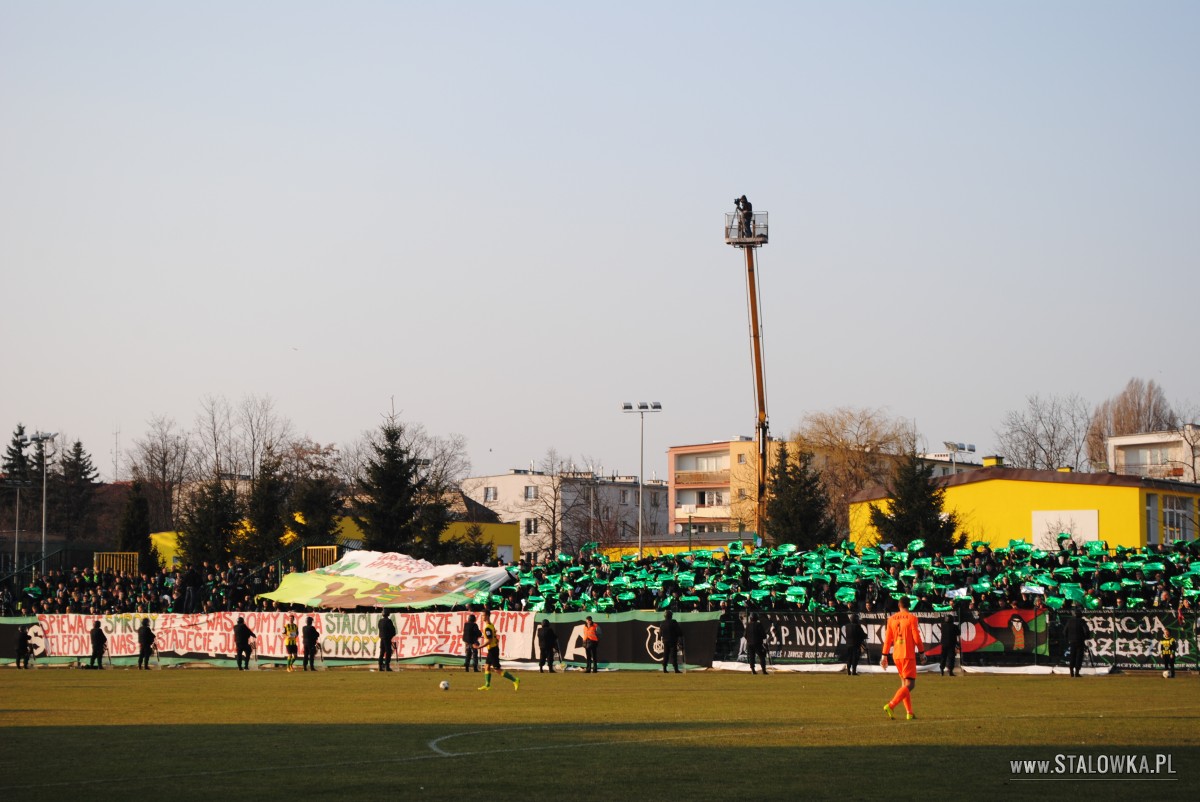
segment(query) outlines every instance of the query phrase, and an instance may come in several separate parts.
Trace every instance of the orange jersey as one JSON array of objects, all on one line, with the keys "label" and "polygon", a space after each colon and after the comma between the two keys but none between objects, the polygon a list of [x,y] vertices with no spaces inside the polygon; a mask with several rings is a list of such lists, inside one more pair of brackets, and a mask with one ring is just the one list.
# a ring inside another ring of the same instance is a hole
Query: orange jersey
[{"label": "orange jersey", "polygon": [[891,651],[895,663],[905,662],[914,660],[917,653],[924,651],[924,645],[921,639],[917,617],[907,611],[901,611],[894,614],[888,619],[882,651],[885,656]]}]

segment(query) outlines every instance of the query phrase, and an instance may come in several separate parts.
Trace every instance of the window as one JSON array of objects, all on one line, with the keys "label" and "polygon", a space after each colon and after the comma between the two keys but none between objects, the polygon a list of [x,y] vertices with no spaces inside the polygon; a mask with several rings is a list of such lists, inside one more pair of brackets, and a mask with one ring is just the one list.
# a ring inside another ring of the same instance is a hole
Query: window
[{"label": "window", "polygon": [[533,535],[538,534],[539,528],[539,519],[524,519],[524,533],[527,535]]},{"label": "window", "polygon": [[659,493],[655,492],[651,492],[650,501],[652,507],[660,507]]},{"label": "window", "polygon": [[494,487],[484,487],[484,502],[495,502],[498,498],[498,488]]},{"label": "window", "polygon": [[627,505],[631,503],[630,499],[631,497],[631,491],[627,490],[620,490],[620,505]]},{"label": "window", "polygon": [[1162,502],[1163,510],[1163,542],[1190,537],[1191,523],[1191,499],[1185,497],[1171,496],[1163,496]]},{"label": "window", "polygon": [[536,486],[524,486],[524,499],[528,501],[537,500],[539,496],[538,492],[539,488]]},{"label": "window", "polygon": [[747,491],[743,488],[738,488],[738,500],[745,500],[747,497]]},{"label": "window", "polygon": [[737,461],[739,465],[745,465],[747,461],[746,454],[738,454]]}]

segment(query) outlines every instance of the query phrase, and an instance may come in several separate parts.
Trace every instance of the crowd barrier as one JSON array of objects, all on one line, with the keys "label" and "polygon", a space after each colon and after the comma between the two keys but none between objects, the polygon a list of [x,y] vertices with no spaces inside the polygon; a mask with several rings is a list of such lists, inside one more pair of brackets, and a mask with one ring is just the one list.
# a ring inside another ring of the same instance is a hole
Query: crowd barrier
[{"label": "crowd barrier", "polygon": [[[0,661],[14,661],[18,624],[28,626],[37,660],[72,662],[91,655],[90,631],[98,620],[108,639],[108,655],[117,660],[137,658],[137,628],[149,617],[160,659],[173,663],[202,662],[222,664],[235,658],[233,628],[239,615],[256,634],[256,658],[280,663],[286,656],[282,629],[292,613],[274,612],[191,614],[42,615],[28,619],[0,618]],[[1085,613],[1091,636],[1087,644],[1089,664],[1118,669],[1161,667],[1160,641],[1169,630],[1177,639],[1176,661],[1178,669],[1200,668],[1195,614],[1181,619],[1171,612],[1107,610]],[[961,656],[964,665],[1037,665],[1063,662],[1067,645],[1060,636],[1064,616],[1030,610],[1002,610],[959,624]],[[844,614],[765,612],[759,614],[768,633],[767,649],[775,664],[834,664],[844,662]],[[654,668],[662,661],[662,615],[648,610],[615,614],[592,614],[602,629],[597,658],[603,667],[628,669]],[[525,612],[493,612],[492,617],[501,643],[501,659],[509,663],[536,663],[538,656],[536,626],[548,619],[556,633],[562,660],[583,664],[583,613],[537,614]],[[453,663],[463,657],[462,630],[469,612],[396,613],[395,661]],[[332,664],[369,663],[379,659],[378,612],[316,612],[294,614],[301,628],[310,614],[320,637],[320,656]],[[744,613],[677,613],[684,634],[686,665],[700,667],[736,660],[743,652]],[[866,613],[859,618],[867,634],[865,664],[879,661],[887,615]],[[942,615],[918,613],[929,659],[940,657]]]}]

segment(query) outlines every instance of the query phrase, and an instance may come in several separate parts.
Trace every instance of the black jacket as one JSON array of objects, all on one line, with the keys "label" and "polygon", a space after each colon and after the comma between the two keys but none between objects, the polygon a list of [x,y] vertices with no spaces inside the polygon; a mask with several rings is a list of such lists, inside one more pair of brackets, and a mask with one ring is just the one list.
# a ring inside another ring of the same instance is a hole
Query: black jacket
[{"label": "black jacket", "polygon": [[667,645],[676,645],[683,636],[681,625],[674,618],[663,621],[662,631],[663,639]]},{"label": "black jacket", "polygon": [[317,630],[313,625],[306,624],[302,629],[302,637],[304,645],[307,650],[314,648],[319,640],[319,635]]},{"label": "black jacket", "polygon": [[852,649],[857,649],[866,641],[867,633],[860,623],[852,621],[848,621],[845,627],[847,646]]},{"label": "black jacket", "polygon": [[244,623],[239,623],[234,626],[233,634],[234,633],[235,644],[240,647],[248,646],[250,638],[256,637],[252,630]]},{"label": "black jacket", "polygon": [[90,632],[91,642],[93,651],[97,652],[102,651],[107,642],[107,637],[101,629],[97,628],[93,628]]},{"label": "black jacket", "polygon": [[1064,636],[1066,641],[1073,645],[1082,645],[1086,640],[1090,632],[1086,621],[1080,616],[1073,616],[1068,618],[1064,626]]},{"label": "black jacket", "polygon": [[143,625],[137,630],[137,634],[139,646],[148,648],[154,643],[156,636],[149,626]]},{"label": "black jacket", "polygon": [[540,651],[544,655],[552,653],[556,647],[558,642],[556,633],[552,627],[543,625],[538,629],[538,639]]},{"label": "black jacket", "polygon": [[765,642],[767,637],[765,629],[761,621],[748,622],[744,635],[747,647],[757,648],[762,646]]},{"label": "black jacket", "polygon": [[953,649],[957,646],[959,639],[960,632],[959,625],[954,622],[943,622],[941,626],[941,645],[945,648]]},{"label": "black jacket", "polygon": [[482,635],[481,631],[477,624],[473,622],[467,622],[463,627],[462,640],[464,644],[473,645],[477,644]]},{"label": "black jacket", "polygon": [[393,621],[389,616],[388,618],[380,617],[378,624],[378,634],[381,641],[385,642],[389,642],[396,637],[397,630]]}]

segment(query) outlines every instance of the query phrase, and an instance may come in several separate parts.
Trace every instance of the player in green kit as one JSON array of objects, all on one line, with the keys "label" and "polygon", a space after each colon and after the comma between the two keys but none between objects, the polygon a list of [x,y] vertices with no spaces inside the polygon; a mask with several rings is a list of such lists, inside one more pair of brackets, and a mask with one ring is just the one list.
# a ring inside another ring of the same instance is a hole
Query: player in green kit
[{"label": "player in green kit", "polygon": [[500,646],[498,637],[493,623],[489,620],[485,623],[481,645],[486,645],[487,650],[485,672],[485,685],[479,687],[478,690],[490,690],[491,685],[492,673],[501,673],[504,678],[512,682],[515,690],[519,689],[519,679],[507,671],[503,671],[500,665]]},{"label": "player in green kit", "polygon": [[295,615],[293,614],[288,616],[288,620],[283,629],[283,634],[287,656],[287,672],[294,672],[293,666],[298,652],[297,640],[299,631],[295,619]]}]

